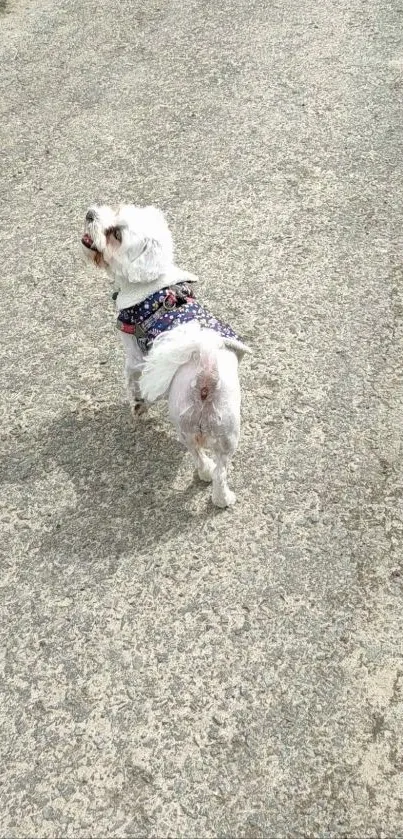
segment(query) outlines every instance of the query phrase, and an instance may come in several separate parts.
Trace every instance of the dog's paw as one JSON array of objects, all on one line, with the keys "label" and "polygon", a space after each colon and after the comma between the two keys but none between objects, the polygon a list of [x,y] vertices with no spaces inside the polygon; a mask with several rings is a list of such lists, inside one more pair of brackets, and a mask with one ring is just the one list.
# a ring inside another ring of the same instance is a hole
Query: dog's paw
[{"label": "dog's paw", "polygon": [[224,490],[220,487],[218,491],[215,487],[212,493],[212,501],[214,505],[223,508],[234,505],[236,501],[236,496],[234,492],[228,489]]},{"label": "dog's paw", "polygon": [[135,422],[138,418],[143,415],[147,412],[148,408],[147,404],[143,401],[139,401],[134,404],[130,407],[132,417]]}]

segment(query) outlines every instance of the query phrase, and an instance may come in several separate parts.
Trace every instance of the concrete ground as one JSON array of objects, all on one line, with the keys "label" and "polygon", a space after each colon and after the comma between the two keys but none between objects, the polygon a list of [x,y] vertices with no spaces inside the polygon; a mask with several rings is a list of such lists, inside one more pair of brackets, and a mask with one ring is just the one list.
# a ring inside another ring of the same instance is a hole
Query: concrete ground
[{"label": "concrete ground", "polygon": [[[0,3],[1,109],[1,420],[2,535],[1,598],[2,659],[0,835],[6,837],[403,837],[402,449],[403,406],[402,177],[402,7],[392,0],[223,0],[208,3],[201,0],[4,0]],[[82,264],[78,245],[84,208],[96,197],[156,203],[166,211],[176,239],[179,264],[199,274],[201,298],[249,340],[255,355],[242,363],[243,433],[231,478],[239,500],[234,510],[216,511],[173,436],[162,405],[134,430],[124,399],[118,343],[108,281]]]}]

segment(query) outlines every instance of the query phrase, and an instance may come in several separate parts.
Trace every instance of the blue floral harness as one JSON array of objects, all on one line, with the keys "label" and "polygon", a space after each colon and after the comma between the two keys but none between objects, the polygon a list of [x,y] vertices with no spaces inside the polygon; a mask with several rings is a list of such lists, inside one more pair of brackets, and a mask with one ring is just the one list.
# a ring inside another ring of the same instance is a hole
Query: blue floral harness
[{"label": "blue floral harness", "polygon": [[[149,351],[155,339],[161,334],[181,324],[195,320],[199,322],[202,327],[212,329],[228,340],[228,345],[236,349],[245,351],[242,340],[229,325],[219,320],[197,302],[192,288],[189,283],[183,282],[162,289],[154,293],[140,303],[119,311],[116,325],[118,329],[134,336],[141,351],[145,354]],[[118,293],[112,295],[115,301]]]}]

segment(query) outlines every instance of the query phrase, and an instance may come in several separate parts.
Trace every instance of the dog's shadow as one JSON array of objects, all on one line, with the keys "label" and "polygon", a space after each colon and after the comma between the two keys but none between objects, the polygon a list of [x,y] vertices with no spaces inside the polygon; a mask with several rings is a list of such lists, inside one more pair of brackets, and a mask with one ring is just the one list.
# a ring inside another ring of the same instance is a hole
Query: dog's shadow
[{"label": "dog's shadow", "polygon": [[[81,418],[73,414],[64,415],[47,428],[45,432],[20,443],[0,469],[0,477],[12,482],[44,480],[50,473],[59,484],[58,495],[64,493],[63,480],[66,490],[64,503],[56,507],[49,526],[41,536],[40,554],[42,558],[51,555],[53,569],[64,567],[66,562],[78,571],[82,562],[96,566],[98,573],[112,574],[122,554],[152,553],[160,543],[165,544],[179,532],[187,532],[201,515],[195,508],[193,500],[203,488],[194,477],[191,461],[173,435],[163,428],[157,414],[134,425],[127,406],[109,406]],[[185,456],[184,475],[176,477]],[[205,519],[206,509],[212,511],[206,497]]]}]

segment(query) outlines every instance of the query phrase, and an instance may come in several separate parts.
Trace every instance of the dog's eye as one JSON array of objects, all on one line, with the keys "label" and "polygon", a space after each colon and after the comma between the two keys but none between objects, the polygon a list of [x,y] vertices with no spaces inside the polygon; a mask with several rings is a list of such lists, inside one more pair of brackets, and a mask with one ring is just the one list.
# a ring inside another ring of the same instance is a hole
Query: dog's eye
[{"label": "dog's eye", "polygon": [[122,233],[120,228],[118,227],[117,227],[112,230],[113,234],[116,240],[121,243],[122,241]]}]

